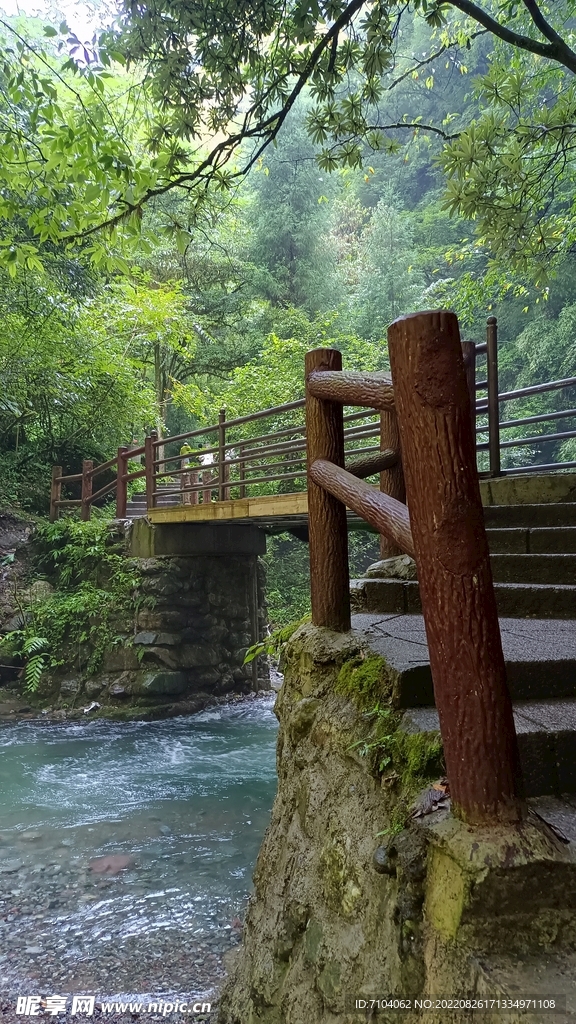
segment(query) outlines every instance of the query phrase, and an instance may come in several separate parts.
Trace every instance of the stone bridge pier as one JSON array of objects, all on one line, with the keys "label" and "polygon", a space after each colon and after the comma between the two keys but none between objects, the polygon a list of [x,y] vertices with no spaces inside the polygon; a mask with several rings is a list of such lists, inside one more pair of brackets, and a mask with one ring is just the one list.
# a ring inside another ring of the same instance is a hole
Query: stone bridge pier
[{"label": "stone bridge pier", "polygon": [[244,692],[270,688],[270,674],[264,658],[258,658],[248,665],[243,665],[246,649],[265,636],[266,622],[264,567],[259,556],[265,554],[265,533],[255,525],[228,523],[175,523],[152,525],[145,519],[136,519],[128,526],[125,537],[126,555],[136,560],[141,577],[142,606],[136,612],[136,631],[133,643],[141,669],[158,668],[164,684],[176,694]]},{"label": "stone bridge pier", "polygon": [[245,693],[270,688],[269,669],[264,657],[244,666],[246,650],[266,633],[265,572],[260,557],[266,551],[266,534],[254,525],[187,523],[152,525],[143,518],[124,525],[124,551],[140,577],[139,592],[135,595],[133,623],[119,623],[127,641],[106,652],[100,673],[85,683],[86,695],[124,710],[133,717],[136,710],[175,713],[198,710],[213,698],[234,692]]}]

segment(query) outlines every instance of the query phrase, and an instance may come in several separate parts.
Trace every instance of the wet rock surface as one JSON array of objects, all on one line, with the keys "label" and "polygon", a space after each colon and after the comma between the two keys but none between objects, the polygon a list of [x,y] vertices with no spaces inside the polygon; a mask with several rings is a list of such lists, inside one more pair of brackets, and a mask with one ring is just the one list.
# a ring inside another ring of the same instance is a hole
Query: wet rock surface
[{"label": "wet rock surface", "polygon": [[[14,725],[0,724],[4,813],[0,828],[0,1022],[26,1019],[14,1012],[18,995],[68,995],[68,1012],[57,1016],[58,1021],[83,1019],[71,1014],[71,995],[87,993],[97,997],[94,1017],[109,1021],[169,1019],[216,1021],[215,1007],[228,962],[240,942],[253,865],[268,818],[274,792],[276,723],[271,712],[273,700],[269,695],[214,708],[192,718],[150,723],[65,722],[59,725],[25,719]],[[199,997],[214,1004],[212,1014],[98,1013],[100,1001],[139,1002],[170,1001],[170,997],[186,1001]]]},{"label": "wet rock surface", "polygon": [[[124,1001],[123,997],[133,995],[136,1002],[177,996],[180,1001],[202,997],[215,1004],[220,986],[225,975],[225,957],[241,941],[241,922],[237,915],[222,909],[214,912],[208,925],[191,934],[178,928],[168,928],[130,936],[118,935],[111,920],[108,934],[95,943],[89,924],[91,910],[113,900],[133,900],[135,887],[141,879],[137,868],[121,877],[96,877],[75,859],[65,861],[52,859],[31,869],[22,865],[8,877],[0,873],[0,970],[2,1002],[1,1020],[22,1020],[15,1012],[17,995],[68,995],[85,993],[96,994],[96,1001]],[[132,1019],[132,1015],[106,1013],[106,1021]],[[198,1015],[194,1019],[216,1020],[214,1015],[203,1018]],[[151,1014],[143,1013],[145,1019],[154,1019]],[[59,1014],[58,1019],[68,1019],[68,1015]]]}]

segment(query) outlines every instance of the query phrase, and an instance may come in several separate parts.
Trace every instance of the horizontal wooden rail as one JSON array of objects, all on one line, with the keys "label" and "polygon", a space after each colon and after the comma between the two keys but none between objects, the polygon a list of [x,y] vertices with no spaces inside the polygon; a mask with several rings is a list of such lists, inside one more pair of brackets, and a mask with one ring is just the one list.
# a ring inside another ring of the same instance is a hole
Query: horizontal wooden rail
[{"label": "horizontal wooden rail", "polygon": [[[537,435],[530,437],[500,441],[500,449],[519,447],[541,443],[547,441],[563,440],[576,437],[576,430],[560,432],[550,434]],[[477,450],[484,450],[488,448],[488,443],[480,443],[476,445]]]},{"label": "horizontal wooden rail", "polygon": [[545,422],[551,420],[576,417],[576,409],[567,409],[569,410],[552,411],[545,413],[508,421],[500,421],[500,428],[503,429],[527,425],[532,423]]},{"label": "horizontal wooden rail", "polygon": [[308,376],[307,383],[310,394],[316,398],[330,401],[345,405],[360,405],[375,409],[392,409],[394,405],[394,396],[390,376],[386,374],[375,374],[357,373],[346,371],[314,371]]},{"label": "horizontal wooden rail", "polygon": [[84,474],[80,473],[66,476],[61,475],[54,478],[54,482],[59,484],[71,482],[77,482],[82,480]]},{"label": "horizontal wooden rail", "polygon": [[407,554],[414,558],[414,549],[407,506],[388,495],[382,493],[374,487],[359,480],[356,476],[326,460],[319,459],[312,463],[309,472],[313,481],[363,518],[379,532],[383,533]]},{"label": "horizontal wooden rail", "polygon": [[346,463],[346,470],[355,477],[360,478],[368,477],[397,465],[400,459],[399,451],[386,450],[388,451],[378,451],[371,455],[360,459],[356,459]]},{"label": "horizontal wooden rail", "polygon": [[[573,469],[576,468],[576,461],[567,461],[559,463],[538,464],[518,466],[518,467],[507,468],[502,471],[503,475],[528,474],[538,472],[544,472]],[[481,477],[487,474],[480,474]]]},{"label": "horizontal wooden rail", "polygon": [[[239,425],[243,425],[249,422],[255,421],[272,415],[281,414],[300,408],[304,408],[305,400],[301,399],[287,404],[258,411],[258,412],[233,419],[225,421],[224,425],[227,429]],[[154,448],[169,442],[175,442],[183,440],[210,432],[217,432],[219,428],[219,423],[208,427],[199,428],[181,434],[155,440]]]},{"label": "horizontal wooden rail", "polygon": [[[307,473],[303,468],[303,471],[271,476],[265,476],[254,479],[226,481],[226,487],[239,487],[242,483],[254,485],[253,484],[267,483],[285,480],[305,479]],[[209,487],[217,490],[219,481],[217,477],[211,481],[188,486],[183,486],[173,490],[164,488],[160,491],[154,490],[154,497],[177,495],[183,493],[197,491],[201,491]]]},{"label": "horizontal wooden rail", "polygon": [[109,493],[115,489],[118,481],[114,480],[109,483],[98,490],[91,495],[91,499],[90,504],[91,504],[97,499]]},{"label": "horizontal wooden rail", "polygon": [[92,479],[99,475],[103,472],[111,468],[117,464],[117,455],[107,461],[94,467],[87,474],[88,477]]}]

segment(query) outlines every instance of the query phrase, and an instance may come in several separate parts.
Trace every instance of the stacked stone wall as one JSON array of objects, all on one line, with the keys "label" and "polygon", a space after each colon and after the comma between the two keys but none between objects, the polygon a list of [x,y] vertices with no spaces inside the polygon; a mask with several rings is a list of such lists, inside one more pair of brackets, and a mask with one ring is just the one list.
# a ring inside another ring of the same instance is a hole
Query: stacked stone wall
[{"label": "stacked stone wall", "polygon": [[[117,620],[117,641],[105,651],[98,671],[90,677],[79,671],[68,672],[51,682],[62,698],[77,701],[84,696],[102,704],[104,713],[143,717],[149,714],[199,710],[215,697],[269,688],[268,668],[264,659],[259,659],[255,672],[252,664],[243,664],[247,648],[264,633],[266,624],[263,570],[255,556],[244,555],[208,556],[169,557],[132,560],[141,578],[141,584],[134,596],[134,609],[132,618]],[[84,651],[84,661],[88,661],[89,651]]]}]

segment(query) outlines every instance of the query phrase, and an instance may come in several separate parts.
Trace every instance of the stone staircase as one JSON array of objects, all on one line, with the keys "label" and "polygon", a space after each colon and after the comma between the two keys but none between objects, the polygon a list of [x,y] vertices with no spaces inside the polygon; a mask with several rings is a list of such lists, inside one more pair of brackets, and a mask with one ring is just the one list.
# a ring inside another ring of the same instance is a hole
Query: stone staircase
[{"label": "stone staircase", "polygon": [[[576,619],[576,502],[564,502],[555,504],[492,506],[484,508],[498,608],[502,616]],[[351,592],[353,608],[359,611],[413,614],[421,612],[417,580],[384,578],[375,571],[363,579],[352,581]]]},{"label": "stone staircase", "polygon": [[[484,508],[509,686],[512,696],[526,795],[543,816],[576,840],[576,500],[535,504],[491,505]],[[363,633],[369,647],[387,660],[396,706],[404,710],[404,728],[410,732],[433,732],[439,728],[428,658],[428,650],[416,579],[386,577],[384,566],[351,583],[354,629]],[[399,569],[404,576],[411,575],[407,559],[400,560]]]},{"label": "stone staircase", "polygon": [[[144,490],[133,494],[127,503],[126,514],[126,519],[132,519],[145,516],[147,511],[146,494]],[[170,494],[165,492],[173,491],[177,486],[176,482],[169,485],[161,485],[158,489],[158,493],[156,501],[156,507],[171,507],[181,505],[181,499],[179,494]]]}]

